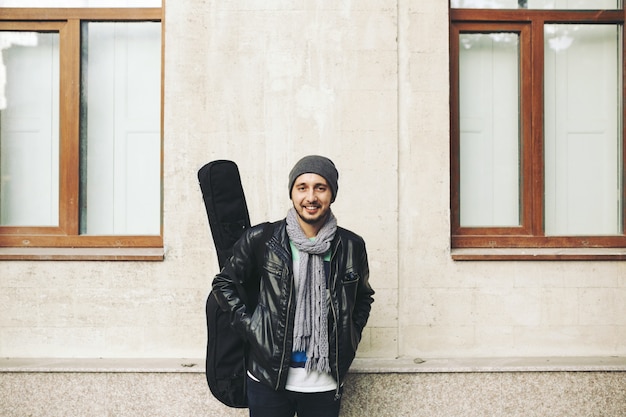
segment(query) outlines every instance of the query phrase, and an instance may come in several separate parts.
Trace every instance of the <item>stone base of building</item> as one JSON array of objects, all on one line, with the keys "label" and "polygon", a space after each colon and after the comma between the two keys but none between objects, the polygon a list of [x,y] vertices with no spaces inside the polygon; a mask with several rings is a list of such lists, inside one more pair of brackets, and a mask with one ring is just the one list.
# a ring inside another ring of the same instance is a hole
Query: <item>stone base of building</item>
[{"label": "stone base of building", "polygon": [[[626,358],[533,358],[529,359],[406,360],[385,361],[358,359],[346,381],[341,415],[347,417],[407,417],[466,416],[470,417],[541,416],[583,416],[626,417]],[[246,409],[231,409],[214,400],[207,388],[202,360],[119,359],[103,360],[53,359],[0,359],[0,414],[5,417],[44,416],[90,416],[209,417],[248,416]]]}]

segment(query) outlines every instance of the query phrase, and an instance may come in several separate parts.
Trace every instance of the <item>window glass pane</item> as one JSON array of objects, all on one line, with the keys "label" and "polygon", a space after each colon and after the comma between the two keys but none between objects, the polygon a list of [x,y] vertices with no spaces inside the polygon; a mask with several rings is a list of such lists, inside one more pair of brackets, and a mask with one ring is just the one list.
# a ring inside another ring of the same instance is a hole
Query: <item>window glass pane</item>
[{"label": "window glass pane", "polygon": [[460,145],[460,221],[462,227],[496,226],[518,226],[520,222],[520,169],[519,96],[519,35],[511,33],[493,33],[489,34],[461,34],[459,59]]},{"label": "window glass pane", "polygon": [[36,8],[40,7],[55,8],[100,8],[104,7],[117,8],[160,8],[162,0],[57,0],[53,1],[49,0],[0,0],[0,7],[23,8]]},{"label": "window glass pane", "polygon": [[0,226],[58,226],[59,208],[59,35],[54,33],[0,32]]},{"label": "window glass pane", "polygon": [[161,165],[160,116],[161,87],[161,46],[160,23],[147,22],[135,23],[92,23],[83,23],[83,50],[81,106],[81,153],[82,157],[81,176],[81,234],[160,234],[161,192],[160,171]]},{"label": "window glass pane", "polygon": [[551,9],[574,10],[622,9],[622,0],[451,0],[451,8],[474,8],[497,9]]},{"label": "window glass pane", "polygon": [[621,31],[617,25],[562,25],[545,25],[545,134],[545,231],[547,235],[608,235],[621,234],[622,190],[622,150],[621,146],[622,102],[621,96],[622,82]]}]

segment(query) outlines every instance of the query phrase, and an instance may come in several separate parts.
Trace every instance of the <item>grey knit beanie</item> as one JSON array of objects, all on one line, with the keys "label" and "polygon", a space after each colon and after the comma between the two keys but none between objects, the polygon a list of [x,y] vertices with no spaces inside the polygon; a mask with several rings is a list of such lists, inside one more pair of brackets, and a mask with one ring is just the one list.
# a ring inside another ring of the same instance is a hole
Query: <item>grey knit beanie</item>
[{"label": "grey knit beanie", "polygon": [[329,159],[325,157],[316,155],[310,155],[304,157],[297,162],[290,172],[289,177],[289,195],[291,199],[291,192],[296,179],[301,175],[307,173],[312,173],[317,174],[325,178],[331,188],[332,194],[332,198],[331,202],[334,202],[338,191],[338,172],[333,162]]}]

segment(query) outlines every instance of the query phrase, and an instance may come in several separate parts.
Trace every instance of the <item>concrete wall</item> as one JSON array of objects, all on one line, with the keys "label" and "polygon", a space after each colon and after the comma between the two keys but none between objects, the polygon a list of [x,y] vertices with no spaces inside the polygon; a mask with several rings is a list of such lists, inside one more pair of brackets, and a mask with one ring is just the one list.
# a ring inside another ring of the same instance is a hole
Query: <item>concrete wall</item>
[{"label": "concrete wall", "polygon": [[202,358],[205,341],[203,306],[217,264],[195,173],[204,162],[219,158],[234,159],[240,166],[253,222],[283,218],[289,205],[286,181],[290,167],[302,154],[319,153],[332,157],[340,170],[340,188],[334,210],[341,224],[361,234],[368,242],[372,284],[378,293],[359,354],[364,357],[609,356],[626,355],[626,269],[622,262],[452,262],[449,243],[449,136],[448,21],[447,1],[439,0],[317,0],[255,0],[232,1],[192,0],[166,2],[164,161],[164,234],[166,254],[164,262],[1,262],[0,267],[0,357],[15,357]]}]

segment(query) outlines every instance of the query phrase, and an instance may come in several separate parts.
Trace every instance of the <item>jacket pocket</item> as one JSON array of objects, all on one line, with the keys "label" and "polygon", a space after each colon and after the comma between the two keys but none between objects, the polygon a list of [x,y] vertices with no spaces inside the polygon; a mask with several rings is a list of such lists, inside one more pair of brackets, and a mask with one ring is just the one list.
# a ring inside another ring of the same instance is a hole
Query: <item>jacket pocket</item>
[{"label": "jacket pocket", "polygon": [[357,272],[353,270],[348,270],[344,275],[341,280],[343,296],[343,304],[348,310],[351,313],[357,294],[357,289],[360,276]]},{"label": "jacket pocket", "polygon": [[248,337],[248,341],[251,347],[251,354],[266,368],[270,365],[275,343],[275,335],[273,331],[272,319],[271,314],[264,305],[259,304],[252,315]]},{"label": "jacket pocket", "polygon": [[356,272],[352,270],[348,270],[343,277],[342,282],[344,285],[348,285],[357,283],[359,281],[360,275]]}]

